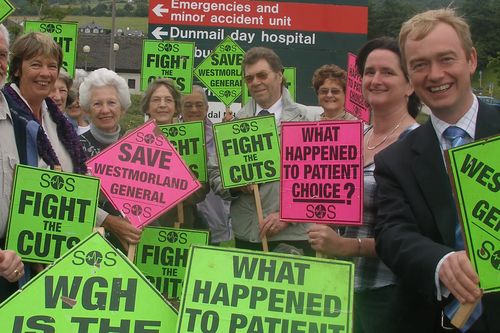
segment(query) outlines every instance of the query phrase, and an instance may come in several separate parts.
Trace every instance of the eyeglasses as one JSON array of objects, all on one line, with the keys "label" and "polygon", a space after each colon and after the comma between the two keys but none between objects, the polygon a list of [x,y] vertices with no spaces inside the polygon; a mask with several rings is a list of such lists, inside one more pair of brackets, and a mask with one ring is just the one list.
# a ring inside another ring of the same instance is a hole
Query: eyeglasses
[{"label": "eyeglasses", "polygon": [[264,70],[254,74],[252,74],[244,76],[243,80],[248,84],[248,83],[252,83],[254,80],[256,78],[261,81],[266,80],[272,71],[268,70]]},{"label": "eyeglasses", "polygon": [[322,88],[318,90],[318,94],[321,95],[328,95],[329,92],[333,93],[331,94],[334,95],[338,95],[342,93],[342,90],[341,90],[334,88],[329,89],[327,88]]},{"label": "eyeglasses", "polygon": [[202,110],[205,108],[205,104],[200,102],[201,103],[190,104],[192,103],[185,103],[183,107],[186,110],[191,110],[193,107],[193,105],[196,109],[201,111]]},{"label": "eyeglasses", "polygon": [[155,97],[150,100],[150,103],[155,104],[160,104],[162,100],[166,103],[164,104],[171,104],[175,102],[173,98],[169,97],[162,98],[160,97]]}]

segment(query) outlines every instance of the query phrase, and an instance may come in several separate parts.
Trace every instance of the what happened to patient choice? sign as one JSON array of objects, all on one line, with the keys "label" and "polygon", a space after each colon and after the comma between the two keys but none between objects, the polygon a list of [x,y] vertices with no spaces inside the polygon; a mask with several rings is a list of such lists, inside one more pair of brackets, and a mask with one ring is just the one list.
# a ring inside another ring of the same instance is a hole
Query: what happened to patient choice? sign
[{"label": "what happened to patient choice? sign", "polygon": [[346,261],[336,261],[273,253],[267,253],[193,245],[190,250],[188,263],[179,312],[179,318],[176,332],[226,332],[237,333],[260,332],[287,332],[348,333],[352,332],[353,291],[354,285],[354,264]]},{"label": "what happened to patient choice? sign", "polygon": [[27,261],[46,263],[51,263],[92,233],[95,222],[100,184],[100,180],[97,178],[70,173],[54,171],[17,164],[15,173],[7,234],[7,248],[14,251]]},{"label": "what happened to patient choice? sign", "polygon": [[362,225],[363,189],[363,158],[362,154],[363,128],[362,121],[350,121],[292,122],[282,124],[281,141],[282,139],[281,153],[282,161],[281,180],[280,219],[286,221],[291,221],[341,224],[346,225]]},{"label": "what happened to patient choice? sign", "polygon": [[445,152],[450,178],[454,187],[455,197],[459,210],[463,233],[470,260],[480,278],[479,287],[486,292],[500,292],[500,160],[498,152],[500,151],[500,135],[486,139],[477,141],[451,149]]},{"label": "what happened to patient choice? sign", "polygon": [[214,137],[219,164],[222,183],[224,188],[232,188],[255,183],[255,184],[275,181],[279,180],[280,174],[279,139],[274,115],[249,118],[224,123],[214,124]]}]

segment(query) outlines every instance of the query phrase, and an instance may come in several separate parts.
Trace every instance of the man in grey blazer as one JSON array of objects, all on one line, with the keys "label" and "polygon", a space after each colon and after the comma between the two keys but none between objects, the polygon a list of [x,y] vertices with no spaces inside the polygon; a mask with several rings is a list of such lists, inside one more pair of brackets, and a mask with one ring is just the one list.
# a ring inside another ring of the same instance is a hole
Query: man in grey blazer
[{"label": "man in grey blazer", "polygon": [[[471,91],[470,77],[476,69],[477,55],[473,47],[468,24],[451,9],[440,9],[419,14],[403,24],[400,36],[400,43],[403,65],[417,94],[432,111],[429,121],[383,151],[375,157],[375,176],[379,189],[381,222],[375,227],[376,251],[384,262],[400,279],[387,326],[387,332],[460,332],[451,326],[444,307],[453,300],[473,303],[480,294],[478,287],[479,278],[465,252],[455,249],[455,229],[458,221],[456,209],[442,151],[451,148],[452,142],[443,135],[449,126],[456,126],[465,131],[465,143],[500,133],[500,115],[497,110],[479,101]],[[500,318],[498,314],[499,296],[490,294],[482,297],[482,314],[467,332],[499,332]]]}]

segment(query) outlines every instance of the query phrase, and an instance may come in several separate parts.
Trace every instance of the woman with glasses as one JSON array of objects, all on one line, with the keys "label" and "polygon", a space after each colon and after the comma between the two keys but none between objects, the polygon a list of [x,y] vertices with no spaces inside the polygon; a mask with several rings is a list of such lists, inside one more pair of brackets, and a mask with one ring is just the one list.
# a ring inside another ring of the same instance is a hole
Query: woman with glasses
[{"label": "woman with glasses", "polygon": [[353,328],[355,333],[374,333],[383,332],[387,316],[386,310],[390,301],[395,297],[396,277],[382,262],[377,256],[375,249],[374,228],[379,219],[377,215],[378,206],[377,187],[373,174],[375,167],[373,159],[375,155],[418,126],[415,120],[420,108],[420,101],[402,68],[400,51],[397,41],[383,36],[366,43],[359,52],[356,63],[359,74],[362,78],[362,91],[373,112],[373,125],[365,127],[363,152],[364,170],[363,226],[358,227],[348,226],[340,235],[326,225],[315,225],[309,229],[309,239],[313,249],[332,257],[356,258],[355,265]]},{"label": "woman with glasses", "polygon": [[[125,80],[114,72],[105,68],[101,68],[93,72],[84,80],[79,89],[79,105],[86,113],[88,120],[92,124],[91,129],[80,136],[80,140],[89,159],[93,157],[112,144],[118,141],[120,137],[120,129],[119,121],[131,104],[129,89]],[[119,214],[110,203],[102,194],[99,203],[99,207],[110,214],[108,220],[103,226],[107,232],[106,238],[116,247],[119,248],[124,252],[128,250],[128,244],[138,244],[142,231],[136,228],[122,218],[118,218]]]},{"label": "woman with glasses", "polygon": [[347,73],[336,65],[325,65],[315,71],[312,81],[313,86],[318,98],[319,105],[323,108],[324,112],[321,116],[321,120],[356,120],[357,118],[345,111],[344,107],[346,96],[345,94],[346,88]]},{"label": "woman with glasses", "polygon": [[[163,79],[157,79],[151,82],[145,92],[141,102],[141,110],[155,120],[157,125],[167,125],[179,122],[173,117],[179,116],[183,107],[183,96],[172,79],[165,78]],[[183,201],[183,211],[184,221],[180,228],[192,229],[196,218],[196,205],[204,200],[209,189],[208,182],[201,183],[202,187]],[[156,220],[161,226],[168,227],[174,227],[174,223],[178,221],[178,211],[176,206],[165,213]]]}]

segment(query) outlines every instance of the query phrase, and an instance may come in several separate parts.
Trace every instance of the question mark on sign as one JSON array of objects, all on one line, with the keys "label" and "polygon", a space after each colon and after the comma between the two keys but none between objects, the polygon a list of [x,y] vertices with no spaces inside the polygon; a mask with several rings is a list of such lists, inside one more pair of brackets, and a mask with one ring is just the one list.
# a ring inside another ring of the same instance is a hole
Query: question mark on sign
[{"label": "question mark on sign", "polygon": [[347,194],[347,199],[346,203],[349,205],[351,204],[351,200],[350,200],[352,196],[355,191],[355,187],[354,184],[350,183],[346,183],[344,187],[344,190],[347,190],[349,187],[349,190]]}]

